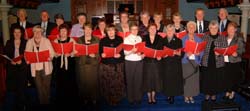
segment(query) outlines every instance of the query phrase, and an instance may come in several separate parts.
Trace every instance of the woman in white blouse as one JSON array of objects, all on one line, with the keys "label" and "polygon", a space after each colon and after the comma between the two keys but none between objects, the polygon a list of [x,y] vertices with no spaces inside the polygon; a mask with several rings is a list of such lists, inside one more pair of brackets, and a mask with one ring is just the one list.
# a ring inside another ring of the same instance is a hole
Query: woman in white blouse
[{"label": "woman in white blouse", "polygon": [[[143,66],[142,57],[140,53],[137,53],[137,47],[134,47],[130,50],[124,50],[125,58],[125,69],[126,75],[127,91],[128,101],[132,104],[138,104],[141,102],[142,94],[142,70]],[[127,37],[124,40],[124,44],[133,45],[134,45],[143,41],[142,40],[140,36],[138,36],[138,27],[136,24],[132,24],[130,28],[130,30],[131,34]]]}]

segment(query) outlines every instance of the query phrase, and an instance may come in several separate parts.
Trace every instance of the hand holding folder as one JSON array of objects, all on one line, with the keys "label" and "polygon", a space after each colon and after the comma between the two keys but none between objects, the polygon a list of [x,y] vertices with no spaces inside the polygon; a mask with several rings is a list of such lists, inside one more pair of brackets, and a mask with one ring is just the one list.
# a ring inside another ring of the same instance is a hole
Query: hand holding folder
[{"label": "hand holding folder", "polygon": [[12,59],[6,55],[0,54],[1,56],[8,60],[12,62],[17,62],[22,60],[23,56],[24,55],[19,55],[19,56]]},{"label": "hand holding folder", "polygon": [[120,53],[123,48],[123,44],[121,44],[116,47],[105,47],[104,45],[103,50],[104,55],[105,53],[105,58],[110,58],[115,57],[115,55]]},{"label": "hand holding folder", "polygon": [[234,53],[237,52],[238,46],[239,45],[234,45],[230,46],[226,48],[216,48],[213,50],[221,55],[225,56],[226,55],[230,56]]},{"label": "hand holding folder", "polygon": [[175,33],[175,34],[177,38],[182,39],[186,34],[187,36],[187,32],[185,31],[181,31],[183,32]]},{"label": "hand holding folder", "polygon": [[186,42],[186,47],[185,45],[184,51],[187,52],[194,54],[202,52],[204,50],[205,50],[207,42],[205,41],[198,43],[188,40]]},{"label": "hand holding folder", "polygon": [[173,57],[177,51],[178,52],[179,52],[183,49],[181,48],[175,50],[167,47],[164,47],[163,53],[163,57],[169,56]]},{"label": "hand holding folder", "polygon": [[99,49],[99,44],[83,45],[85,44],[75,44],[75,50],[77,51],[76,55],[79,56],[83,56],[93,54],[97,54]]},{"label": "hand holding folder", "polygon": [[57,54],[70,54],[73,50],[73,42],[65,43],[61,43],[51,42],[54,49]]},{"label": "hand holding folder", "polygon": [[146,47],[145,47],[143,51],[143,55],[144,53],[145,57],[154,58],[159,58],[163,57],[164,51],[162,50],[158,50]]},{"label": "hand holding folder", "polygon": [[46,51],[35,52],[31,52],[25,51],[24,55],[25,59],[28,64],[33,63],[46,62],[50,60],[50,55],[49,50],[44,50]]},{"label": "hand holding folder", "polygon": [[138,43],[134,45],[127,44],[123,44],[123,49],[127,51],[130,51],[134,48],[138,49],[137,50],[137,52],[142,52],[144,47],[145,47],[145,42],[142,42]]}]

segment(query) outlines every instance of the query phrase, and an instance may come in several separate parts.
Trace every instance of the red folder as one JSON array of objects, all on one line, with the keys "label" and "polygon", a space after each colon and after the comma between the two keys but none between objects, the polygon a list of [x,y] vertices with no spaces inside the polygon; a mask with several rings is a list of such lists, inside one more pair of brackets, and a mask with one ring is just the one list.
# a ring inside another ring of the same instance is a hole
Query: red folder
[{"label": "red folder", "polygon": [[220,32],[219,35],[221,35],[225,37],[227,36],[227,31],[223,31],[225,32]]},{"label": "red folder", "polygon": [[119,36],[123,38],[124,38],[130,35],[132,33],[130,32],[117,32],[117,36]]},{"label": "red folder", "polygon": [[26,60],[26,61],[28,64],[33,63],[46,62],[50,59],[50,55],[49,50],[44,50],[46,51],[35,52],[31,52],[25,51],[24,56]]},{"label": "red folder", "polygon": [[33,28],[26,28],[25,31],[25,38],[28,39],[33,37]]},{"label": "red folder", "polygon": [[206,34],[202,33],[196,33],[196,36],[200,38],[201,38]]},{"label": "red folder", "polygon": [[109,58],[114,57],[115,54],[119,54],[123,48],[123,44],[122,44],[118,45],[118,46],[114,48],[115,47],[103,47],[103,53],[107,54],[106,55],[105,59],[106,58]]},{"label": "red folder", "polygon": [[144,47],[145,47],[145,42],[142,42],[138,43],[134,45],[127,44],[123,44],[123,49],[127,51],[129,51],[133,49],[134,47],[137,48],[137,52],[142,52]]},{"label": "red folder", "polygon": [[48,35],[48,39],[51,41],[53,41],[58,38],[58,35]]},{"label": "red folder", "polygon": [[222,55],[227,55],[231,56],[233,53],[237,51],[238,45],[233,45],[231,46],[230,46],[226,48],[215,48],[214,51]]},{"label": "red folder", "polygon": [[181,51],[182,49],[183,48],[177,49],[176,50],[166,47],[164,47],[163,53],[163,57],[166,56],[174,56],[174,52],[177,51]]},{"label": "red folder", "polygon": [[200,42],[202,43],[198,43],[191,41],[187,40],[186,43],[186,45],[184,49],[185,52],[189,52],[193,54],[202,52],[206,47],[207,42],[206,41]]},{"label": "red folder", "polygon": [[106,36],[102,35],[102,34],[100,30],[96,30],[92,32],[92,35],[100,39],[104,38]]},{"label": "red folder", "polygon": [[97,54],[99,50],[99,44],[83,45],[85,44],[75,44],[75,49],[77,52],[77,54],[75,55],[79,56],[93,54]]},{"label": "red folder", "polygon": [[146,57],[152,58],[163,57],[164,51],[162,50],[158,50],[146,47],[145,46],[143,53],[145,56]]},{"label": "red folder", "polygon": [[181,31],[183,32],[175,33],[175,34],[177,38],[182,39],[186,34],[187,36],[187,32],[185,31]]},{"label": "red folder", "polygon": [[163,32],[158,32],[158,36],[159,35],[163,38],[167,37],[167,34]]},{"label": "red folder", "polygon": [[12,62],[16,62],[20,61],[23,57],[23,55],[19,55],[18,57],[12,59],[6,55],[4,55],[0,54],[1,56]]},{"label": "red folder", "polygon": [[73,42],[65,43],[59,43],[51,42],[54,49],[56,53],[61,54],[70,54],[73,50]]}]

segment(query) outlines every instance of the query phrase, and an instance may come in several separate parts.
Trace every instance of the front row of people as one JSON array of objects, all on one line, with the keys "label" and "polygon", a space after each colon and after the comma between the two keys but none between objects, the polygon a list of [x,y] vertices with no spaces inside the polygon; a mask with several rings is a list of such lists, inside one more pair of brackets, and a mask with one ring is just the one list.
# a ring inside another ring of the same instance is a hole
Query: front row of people
[{"label": "front row of people", "polygon": [[[237,25],[234,23],[230,23],[227,28],[228,36],[224,37],[218,34],[219,25],[217,21],[211,21],[209,25],[209,33],[200,38],[195,34],[196,26],[195,22],[191,21],[187,23],[187,30],[188,34],[181,40],[175,36],[175,27],[171,24],[166,27],[166,37],[163,38],[157,34],[157,26],[154,24],[148,24],[148,30],[149,34],[143,37],[138,36],[138,27],[135,23],[130,26],[130,30],[131,34],[123,40],[122,38],[116,35],[116,30],[114,25],[108,25],[106,28],[106,37],[100,40],[92,35],[92,27],[88,23],[84,27],[84,36],[80,38],[76,41],[68,36],[68,27],[64,24],[59,26],[59,38],[52,42],[61,43],[66,43],[70,42],[87,45],[95,44],[99,44],[99,54],[89,54],[85,56],[76,56],[78,52],[74,50],[69,54],[56,54],[50,42],[46,37],[43,37],[43,29],[39,26],[33,27],[34,37],[26,42],[23,38],[24,30],[17,26],[13,31],[13,36],[7,43],[5,47],[5,54],[12,58],[22,55],[25,51],[37,52],[45,50],[49,50],[51,59],[47,62],[31,63],[30,68],[31,73],[34,78],[38,92],[39,98],[41,104],[48,104],[50,96],[50,87],[52,70],[54,65],[56,84],[56,97],[59,104],[71,104],[79,96],[82,103],[91,102],[95,104],[99,97],[99,93],[112,105],[116,105],[125,95],[125,90],[129,102],[133,104],[139,104],[142,99],[143,93],[147,91],[148,101],[149,104],[157,104],[156,93],[162,91],[168,97],[167,99],[172,105],[174,102],[174,96],[184,95],[184,99],[186,103],[193,103],[195,102],[193,97],[198,95],[200,91],[206,95],[205,100],[209,100],[216,101],[216,94],[227,90],[225,98],[229,99],[233,99],[235,94],[232,89],[234,85],[240,82],[242,76],[240,67],[241,57],[245,50],[243,38],[237,34]],[[14,89],[18,98],[18,106],[22,105],[24,100],[25,78],[29,72],[29,67],[23,58],[21,61],[7,63],[7,85],[13,85],[9,87]],[[104,47],[118,47],[121,43],[133,45],[141,42],[145,42],[145,47],[157,50],[161,50],[167,47],[174,50],[174,55],[170,56],[151,58],[142,53],[141,54],[135,46],[132,50],[125,50],[114,54],[114,57],[108,57],[104,51]],[[203,41],[207,41],[207,45],[204,51],[195,53],[179,51],[186,46],[186,41],[190,41],[199,43]],[[235,44],[239,45],[237,51],[230,56],[221,55],[213,50],[216,48],[224,48]],[[15,80],[8,78],[17,78]]]}]

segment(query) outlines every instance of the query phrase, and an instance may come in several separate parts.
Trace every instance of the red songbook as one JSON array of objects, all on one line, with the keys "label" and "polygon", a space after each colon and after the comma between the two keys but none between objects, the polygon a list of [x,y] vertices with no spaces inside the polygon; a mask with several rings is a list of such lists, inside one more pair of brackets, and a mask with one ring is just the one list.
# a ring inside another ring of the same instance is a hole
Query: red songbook
[{"label": "red songbook", "polygon": [[227,55],[231,56],[233,53],[237,51],[238,45],[234,45],[230,46],[226,48],[216,48],[213,50],[221,55],[225,55],[223,56]]},{"label": "red songbook", "polygon": [[124,38],[130,35],[132,33],[130,32],[117,32],[117,36],[119,36],[123,38]]},{"label": "red songbook", "polygon": [[110,58],[115,56],[115,54],[119,54],[123,48],[123,44],[121,44],[116,47],[105,47],[104,45],[103,49],[103,53],[107,55],[106,56],[105,58]]},{"label": "red songbook", "polygon": [[144,47],[145,47],[145,42],[142,42],[138,43],[134,45],[127,44],[123,44],[123,49],[127,51],[129,51],[133,49],[134,47],[137,48],[137,52],[142,52]]},{"label": "red songbook", "polygon": [[57,54],[70,54],[73,50],[73,42],[65,43],[59,43],[51,42],[54,49]]},{"label": "red songbook", "polygon": [[6,55],[4,55],[0,54],[1,56],[12,62],[16,62],[20,61],[23,57],[23,55],[19,55],[18,57],[12,59]]},{"label": "red songbook", "polygon": [[158,36],[159,35],[163,38],[164,38],[168,35],[166,33],[162,32],[158,32]]},{"label": "red songbook", "polygon": [[32,27],[30,28],[26,28],[25,31],[25,38],[28,39],[33,37],[33,28]]},{"label": "red songbook", "polygon": [[201,38],[206,34],[204,33],[196,33],[196,36],[200,38]]},{"label": "red songbook", "polygon": [[76,41],[78,41],[79,37],[70,37],[72,38]]},{"label": "red songbook", "polygon": [[185,52],[189,52],[193,54],[202,52],[206,47],[207,42],[205,41],[204,41],[200,43],[198,43],[187,40],[186,43],[186,45],[184,49]]},{"label": "red songbook", "polygon": [[100,39],[104,38],[106,36],[102,35],[102,34],[100,30],[98,29],[99,30],[94,30],[92,33],[92,35]]},{"label": "red songbook", "polygon": [[176,50],[166,47],[164,47],[163,53],[163,57],[166,56],[174,56],[174,52],[177,51],[181,51],[182,49],[183,48],[177,49]]},{"label": "red songbook", "polygon": [[143,53],[145,56],[146,57],[152,58],[163,57],[164,53],[164,51],[162,50],[158,50],[146,47],[145,46]]},{"label": "red songbook", "polygon": [[48,35],[48,39],[51,41],[53,41],[58,38],[58,35]]},{"label": "red songbook", "polygon": [[50,55],[49,50],[44,50],[46,51],[35,52],[31,52],[25,51],[24,55],[25,59],[28,64],[33,63],[45,62],[49,61],[50,57]]},{"label": "red songbook", "polygon": [[225,37],[227,36],[227,31],[223,31],[225,32],[220,32],[219,35],[221,35]]},{"label": "red songbook", "polygon": [[177,38],[182,39],[186,34],[187,36],[187,32],[185,31],[181,31],[183,32],[175,33],[175,34]]},{"label": "red songbook", "polygon": [[76,55],[78,56],[82,56],[92,54],[97,54],[99,50],[99,44],[83,45],[85,44],[75,44],[75,50],[77,51]]}]

